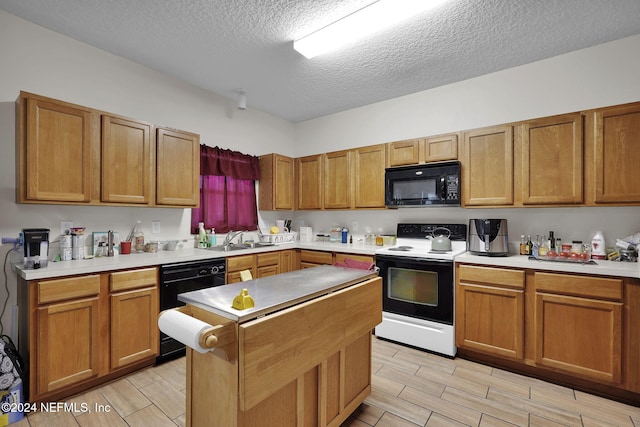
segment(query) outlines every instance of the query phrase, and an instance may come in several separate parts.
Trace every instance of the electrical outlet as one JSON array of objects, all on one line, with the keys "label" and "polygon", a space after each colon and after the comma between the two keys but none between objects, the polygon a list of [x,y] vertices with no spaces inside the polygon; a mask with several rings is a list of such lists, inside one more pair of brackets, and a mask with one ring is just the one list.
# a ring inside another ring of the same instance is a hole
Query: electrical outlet
[{"label": "electrical outlet", "polygon": [[358,229],[359,224],[357,220],[353,220],[352,223],[352,232],[356,232]]},{"label": "electrical outlet", "polygon": [[158,220],[153,220],[152,223],[152,234],[156,234],[160,233],[160,221]]},{"label": "electrical outlet", "polygon": [[70,229],[73,228],[73,221],[64,220],[60,222],[60,234],[63,235],[70,233]]}]

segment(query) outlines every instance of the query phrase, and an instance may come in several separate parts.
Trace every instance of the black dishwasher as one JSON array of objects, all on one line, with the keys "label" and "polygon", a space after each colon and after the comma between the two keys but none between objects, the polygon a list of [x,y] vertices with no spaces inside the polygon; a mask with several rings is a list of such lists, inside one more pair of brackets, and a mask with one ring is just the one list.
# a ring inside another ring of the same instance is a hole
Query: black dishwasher
[{"label": "black dishwasher", "polygon": [[[225,284],[225,258],[202,261],[198,261],[161,265],[160,270],[160,311],[186,305],[178,300],[177,296],[182,293],[193,291]],[[160,351],[155,363],[160,363],[184,355],[186,351],[183,344],[160,331]]]}]

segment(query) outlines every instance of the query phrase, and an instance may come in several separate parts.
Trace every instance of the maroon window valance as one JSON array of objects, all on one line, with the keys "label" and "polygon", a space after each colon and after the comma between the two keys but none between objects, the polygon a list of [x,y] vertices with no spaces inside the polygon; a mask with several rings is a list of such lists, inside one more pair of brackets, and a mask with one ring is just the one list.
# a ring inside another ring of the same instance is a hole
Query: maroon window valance
[{"label": "maroon window valance", "polygon": [[201,154],[201,170],[200,174],[204,176],[226,176],[234,179],[247,180],[260,180],[260,175],[259,161],[258,157],[245,154],[227,149],[222,149],[218,147],[210,147],[203,144],[200,146]]}]

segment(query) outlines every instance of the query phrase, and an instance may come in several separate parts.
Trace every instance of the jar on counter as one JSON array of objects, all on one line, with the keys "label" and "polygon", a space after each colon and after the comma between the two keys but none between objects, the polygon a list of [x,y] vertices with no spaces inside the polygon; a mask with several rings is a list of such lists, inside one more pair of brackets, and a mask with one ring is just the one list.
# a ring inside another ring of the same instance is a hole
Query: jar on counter
[{"label": "jar on counter", "polygon": [[375,239],[375,242],[377,246],[383,246],[384,241],[382,236],[381,235],[377,235]]},{"label": "jar on counter", "polygon": [[576,240],[572,241],[571,249],[571,253],[581,254],[583,251],[583,242],[581,241]]}]

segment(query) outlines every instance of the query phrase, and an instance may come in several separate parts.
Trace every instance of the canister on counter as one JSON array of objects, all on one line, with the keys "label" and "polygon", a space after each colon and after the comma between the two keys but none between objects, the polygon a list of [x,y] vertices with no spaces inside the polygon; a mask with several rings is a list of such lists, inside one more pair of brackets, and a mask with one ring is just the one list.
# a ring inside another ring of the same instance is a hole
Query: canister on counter
[{"label": "canister on counter", "polygon": [[82,234],[73,234],[72,237],[72,259],[75,260],[83,259],[85,256],[85,248],[86,236]]},{"label": "canister on counter", "polygon": [[571,251],[572,253],[581,254],[583,251],[583,245],[582,241],[577,240],[573,240],[572,243],[571,247]]}]

